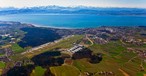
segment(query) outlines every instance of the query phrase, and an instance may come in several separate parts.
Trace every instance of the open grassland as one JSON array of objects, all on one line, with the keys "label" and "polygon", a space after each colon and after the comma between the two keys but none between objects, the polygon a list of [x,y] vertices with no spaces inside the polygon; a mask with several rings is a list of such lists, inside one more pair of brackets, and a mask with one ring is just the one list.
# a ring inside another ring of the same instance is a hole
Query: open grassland
[{"label": "open grassland", "polygon": [[115,56],[119,54],[123,51],[127,49],[121,44],[122,43],[118,41],[116,42],[112,42],[105,44],[101,45],[97,44],[92,45],[94,46],[88,47],[95,53],[99,52],[110,56]]},{"label": "open grassland", "polygon": [[52,67],[50,68],[51,72],[56,76],[79,76],[80,74],[80,72],[76,67],[68,65],[62,65],[64,66]]},{"label": "open grassland", "polygon": [[44,76],[44,74],[46,70],[47,69],[45,69],[40,66],[39,66],[35,67],[35,68],[32,72],[30,76]]},{"label": "open grassland", "polygon": [[104,57],[105,59],[99,63],[97,64],[92,64],[88,62],[87,61],[82,59],[83,60],[75,60],[73,64],[75,66],[80,70],[82,71],[80,72],[87,72],[92,73],[96,76],[100,75],[98,73],[106,71],[104,72],[112,72],[117,76],[124,76],[123,72],[122,72],[118,69],[122,69],[124,72],[125,73],[129,75],[130,76],[137,76],[137,74],[140,74],[144,72],[140,72],[139,67],[140,69],[139,64],[131,63],[131,62],[124,65],[125,66],[121,66],[112,58],[108,58]]},{"label": "open grassland", "polygon": [[24,51],[24,49],[17,44],[16,43],[12,45],[11,48],[15,53],[19,53]]},{"label": "open grassland", "polygon": [[4,62],[0,61],[0,75],[1,75],[3,71],[3,67],[4,69],[6,65]]},{"label": "open grassland", "polygon": [[5,54],[0,54],[0,56],[5,56]]},{"label": "open grassland", "polygon": [[0,62],[0,69],[3,69],[5,67],[5,63],[1,61]]},{"label": "open grassland", "polygon": [[97,74],[104,71],[108,72],[112,72],[118,76],[122,76],[123,75],[118,69],[120,68],[118,64],[114,61],[115,60],[111,58],[107,58],[105,59],[99,63],[95,64],[92,64],[88,62],[84,59],[79,60],[75,60],[73,64],[75,66],[80,70],[82,71],[80,72],[86,72],[93,73],[95,75],[99,75]]}]

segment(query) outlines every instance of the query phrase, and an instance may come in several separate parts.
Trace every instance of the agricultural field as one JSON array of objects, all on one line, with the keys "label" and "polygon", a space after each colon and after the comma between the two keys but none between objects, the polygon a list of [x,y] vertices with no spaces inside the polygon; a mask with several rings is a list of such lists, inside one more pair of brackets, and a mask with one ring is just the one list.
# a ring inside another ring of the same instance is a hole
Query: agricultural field
[{"label": "agricultural field", "polygon": [[50,67],[51,72],[56,76],[79,76],[80,74],[80,72],[76,67],[68,65],[62,65],[64,66],[54,67]]},{"label": "agricultural field", "polygon": [[145,72],[140,71],[140,66],[142,62],[145,69],[145,63],[137,56],[138,55],[132,52],[128,52],[125,46],[124,46],[119,42],[110,42],[112,43],[104,44],[105,45],[94,44],[93,46],[89,47],[94,53],[102,53],[103,55],[103,59],[100,63],[96,64],[90,64],[86,59],[76,60],[74,61],[73,65],[77,67],[77,68],[83,72],[84,72],[88,71],[86,72],[92,73],[98,76],[98,73],[105,71],[108,72],[112,72],[117,75],[119,76],[123,76],[124,75],[123,72],[131,76],[141,75],[145,73]]},{"label": "agricultural field", "polygon": [[[146,67],[146,63],[143,62],[141,58],[137,56],[138,55],[132,52],[128,51],[127,52],[127,48],[122,42],[118,41],[114,41],[106,44],[93,44],[93,45],[88,47],[92,52],[93,50],[93,54],[96,53],[101,53],[103,54],[103,58],[101,62],[99,63],[93,64],[89,62],[87,58],[81,59],[72,60],[72,63],[70,64],[65,64],[61,66],[54,66],[50,67],[50,72],[56,76],[67,76],[72,75],[74,76],[85,75],[85,73],[88,73],[93,75],[94,76],[99,76],[102,72],[106,72],[110,73],[114,75],[121,76],[129,75],[130,76],[142,76],[146,73],[144,71],[140,71],[140,66],[142,65],[145,69]],[[62,41],[53,45],[50,45],[44,48],[39,51],[34,53],[30,53],[24,56],[30,58],[43,52],[45,52],[49,50],[57,48],[66,49],[71,48],[75,42],[79,41],[84,37],[81,35],[75,35],[75,36]],[[39,66],[32,71],[31,76],[42,76],[44,73],[46,69],[43,68]],[[143,45],[143,49],[146,49],[144,46]],[[128,47],[130,47],[129,45]],[[132,45],[131,46],[132,48]]]},{"label": "agricultural field", "polygon": [[[95,44],[89,47],[93,52],[94,53],[102,53],[103,55],[103,60],[99,63],[94,64],[90,63],[89,63],[87,58],[74,60],[72,64],[66,64],[61,66],[51,67],[50,66],[51,73],[52,73],[56,76],[65,76],[72,75],[73,72],[75,74],[72,76],[84,75],[86,72],[93,75],[94,76],[100,76],[98,75],[102,72],[109,72],[113,74],[114,75],[120,76],[124,76],[125,74],[131,76],[142,76],[146,73],[141,71],[140,70],[140,66],[142,62],[145,69],[146,68],[146,64],[137,56],[138,55],[132,52],[128,52],[126,48],[121,42],[117,41],[118,42],[111,42],[107,44],[99,45],[100,44]],[[71,47],[71,45],[68,46],[70,47],[63,46],[63,44],[61,44],[57,44],[57,45],[62,47],[67,48]],[[66,40],[65,42],[67,41],[67,43],[65,43],[64,44],[70,44],[70,42],[69,42]],[[74,40],[69,40],[72,39],[71,37],[70,39],[68,39],[69,41],[73,41]]]},{"label": "agricultural field", "polygon": [[12,44],[11,49],[14,51],[12,52],[19,53],[24,51],[25,50],[16,43],[14,44]]},{"label": "agricultural field", "polygon": [[5,63],[1,61],[0,62],[0,69],[3,69],[5,67]]},{"label": "agricultural field", "polygon": [[[19,74],[24,73],[30,76],[47,76],[53,74],[51,75],[60,76],[89,76],[87,75],[94,76],[109,76],[107,75],[116,76],[143,76],[146,72],[146,64],[144,60],[144,55],[146,48],[146,44],[137,44],[139,45],[133,44],[134,42],[130,43],[122,41],[122,39],[116,39],[116,38],[110,41],[110,39],[106,41],[104,40],[100,38],[99,39],[100,35],[93,35],[81,34],[73,35],[69,35],[69,37],[64,39],[63,38],[59,41],[55,41],[51,40],[51,42],[47,41],[46,41],[46,37],[49,38],[49,35],[46,36],[46,34],[42,32],[40,36],[44,38],[46,42],[44,42],[39,43],[39,39],[40,41],[42,39],[38,36],[36,39],[32,34],[32,29],[31,32],[24,34],[27,35],[25,39],[24,36],[21,45],[18,43],[13,43],[9,46],[1,47],[4,48],[9,48],[14,52],[10,55],[7,55],[7,53],[4,57],[2,53],[0,55],[2,59],[1,60],[6,62],[7,63],[1,62],[0,63],[0,73],[6,72],[2,70],[4,69],[10,69],[9,71],[9,75],[11,76],[12,71],[13,72],[18,73],[17,75],[21,75]],[[35,39],[32,43],[31,41],[34,39],[27,40],[31,34],[31,37]],[[108,31],[102,30],[104,33],[107,32],[107,35],[112,33],[108,33]],[[77,49],[78,45],[81,45],[80,50]],[[60,53],[57,55],[55,55],[55,51],[56,52]],[[51,33],[46,28],[46,32]],[[89,29],[88,31],[90,30],[90,32],[96,32]],[[37,37],[38,32],[33,32],[35,33]],[[37,41],[38,45],[33,44]],[[69,49],[75,48],[74,47],[76,48],[70,51]],[[97,31],[100,33],[101,29]],[[129,48],[133,49],[135,50],[129,50]],[[76,50],[79,50],[75,52],[72,52]],[[47,42],[50,42],[46,44],[44,44]],[[20,47],[23,45],[25,47]],[[58,33],[55,34],[58,36]],[[24,70],[19,70],[19,69],[23,69]],[[30,29],[28,30],[26,31],[30,31]],[[10,54],[9,50],[8,54]],[[95,63],[93,63],[94,61],[95,59]],[[96,39],[97,37],[97,40],[93,40]],[[39,29],[36,30],[39,31]],[[44,31],[43,28],[42,31]],[[125,37],[127,37],[126,34]],[[27,41],[27,43],[24,42]],[[28,67],[31,66],[31,68]],[[31,45],[26,45],[29,44]],[[29,46],[32,45],[34,46]]]},{"label": "agricultural field", "polygon": [[46,70],[47,69],[45,69],[40,66],[39,66],[35,67],[35,68],[32,72],[30,76],[43,76]]},{"label": "agricultural field", "polygon": [[5,69],[6,64],[4,62],[0,61],[0,75],[2,74],[4,67]]}]

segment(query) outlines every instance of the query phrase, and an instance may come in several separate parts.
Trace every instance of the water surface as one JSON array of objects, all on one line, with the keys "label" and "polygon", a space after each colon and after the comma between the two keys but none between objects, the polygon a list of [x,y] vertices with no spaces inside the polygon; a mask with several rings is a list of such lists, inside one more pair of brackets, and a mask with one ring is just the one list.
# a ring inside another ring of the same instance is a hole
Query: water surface
[{"label": "water surface", "polygon": [[0,16],[0,20],[3,21],[15,21],[29,23],[35,24],[41,26],[53,27],[66,28],[94,28],[100,26],[136,26],[140,25],[142,26],[146,26],[146,16],[123,16],[107,15],[87,15],[71,14],[26,14],[28,15],[22,14],[24,15],[21,14],[17,15],[8,15]]}]

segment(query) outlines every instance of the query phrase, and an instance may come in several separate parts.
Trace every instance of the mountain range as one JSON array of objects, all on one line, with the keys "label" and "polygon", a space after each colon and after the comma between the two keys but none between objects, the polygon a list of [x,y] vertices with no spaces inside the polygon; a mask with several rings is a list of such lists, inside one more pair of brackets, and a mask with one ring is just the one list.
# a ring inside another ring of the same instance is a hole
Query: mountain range
[{"label": "mountain range", "polygon": [[66,7],[58,6],[52,5],[54,6],[45,6],[31,7],[17,8],[13,7],[5,8],[0,8],[0,15],[16,14],[53,14],[51,13],[56,14],[90,14],[105,15],[146,15],[146,9],[142,8],[126,8],[110,7],[88,7],[84,6],[70,7]]}]

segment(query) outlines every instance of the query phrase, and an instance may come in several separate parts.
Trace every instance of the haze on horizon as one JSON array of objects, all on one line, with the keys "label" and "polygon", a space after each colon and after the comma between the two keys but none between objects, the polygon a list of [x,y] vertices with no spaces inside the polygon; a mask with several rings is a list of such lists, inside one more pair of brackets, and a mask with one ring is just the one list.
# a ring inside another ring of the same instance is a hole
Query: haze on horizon
[{"label": "haze on horizon", "polygon": [[122,7],[137,8],[146,8],[146,0],[0,0],[0,7],[15,7],[19,8],[26,7],[43,6],[53,5],[64,6],[82,6],[80,5],[85,6],[101,7]]}]

